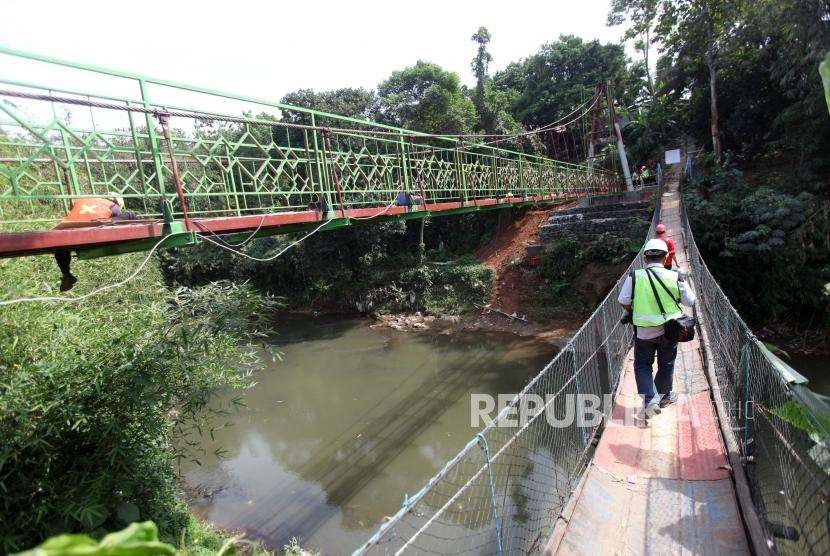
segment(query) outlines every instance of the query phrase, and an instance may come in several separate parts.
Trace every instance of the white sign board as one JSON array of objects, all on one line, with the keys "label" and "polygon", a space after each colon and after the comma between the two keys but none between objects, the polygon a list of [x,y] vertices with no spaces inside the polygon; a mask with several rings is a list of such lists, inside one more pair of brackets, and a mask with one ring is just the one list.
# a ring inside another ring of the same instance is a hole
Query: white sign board
[{"label": "white sign board", "polygon": [[665,164],[668,165],[675,164],[679,164],[681,160],[680,153],[680,149],[669,150],[665,151]]}]

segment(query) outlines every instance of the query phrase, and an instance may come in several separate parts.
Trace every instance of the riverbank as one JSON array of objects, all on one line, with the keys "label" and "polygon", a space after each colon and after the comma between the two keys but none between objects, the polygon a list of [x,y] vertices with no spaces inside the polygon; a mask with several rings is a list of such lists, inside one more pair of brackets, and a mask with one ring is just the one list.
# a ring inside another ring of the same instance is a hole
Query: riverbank
[{"label": "riverbank", "polygon": [[489,332],[506,333],[526,338],[533,338],[561,348],[578,329],[582,321],[575,318],[553,322],[541,323],[524,320],[518,316],[512,317],[483,308],[471,314],[442,316],[416,314],[379,314],[371,316],[373,328],[388,328],[400,331],[422,332],[435,331],[445,335],[457,334],[467,332]]}]

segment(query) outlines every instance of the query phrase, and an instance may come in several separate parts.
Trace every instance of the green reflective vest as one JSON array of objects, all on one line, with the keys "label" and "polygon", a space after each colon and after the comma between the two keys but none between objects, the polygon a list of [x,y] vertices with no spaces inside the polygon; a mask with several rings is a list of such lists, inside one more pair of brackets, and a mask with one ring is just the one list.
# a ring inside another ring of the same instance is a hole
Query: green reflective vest
[{"label": "green reflective vest", "polygon": [[666,314],[662,314],[645,269],[639,269],[635,271],[635,281],[633,290],[632,313],[632,321],[635,326],[644,327],[651,327],[663,325],[668,321],[680,317],[683,313],[679,306],[680,294],[678,284],[678,272],[655,266],[650,268],[667,288],[663,288],[652,276],[653,283]]}]

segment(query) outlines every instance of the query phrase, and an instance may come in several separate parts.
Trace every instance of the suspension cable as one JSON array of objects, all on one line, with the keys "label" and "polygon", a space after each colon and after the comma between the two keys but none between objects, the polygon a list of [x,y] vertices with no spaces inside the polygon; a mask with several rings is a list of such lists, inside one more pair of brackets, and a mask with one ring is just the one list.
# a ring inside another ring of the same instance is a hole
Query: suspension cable
[{"label": "suspension cable", "polygon": [[232,247],[217,241],[208,236],[201,236],[201,238],[211,243],[242,257],[258,262],[267,262],[275,260],[296,245],[307,239],[319,231],[332,221],[330,220],[324,220],[320,225],[302,237],[296,240],[274,255],[272,256],[261,258],[249,255]]},{"label": "suspension cable", "polygon": [[[80,296],[47,296],[22,298],[0,301],[0,306],[6,306],[23,303],[34,302],[48,302],[52,301],[63,302],[75,302],[87,299],[98,294],[127,284],[139,275],[163,242],[172,236],[165,236],[155,243],[146,256],[132,273],[126,278],[120,281],[103,286]],[[259,262],[268,262],[276,259],[292,248],[320,230],[331,221],[325,219],[319,226],[304,236],[296,240],[271,257],[261,258],[251,256],[226,243],[215,240],[208,236],[199,236],[204,240],[238,255]],[[252,235],[246,241],[251,240]]]},{"label": "suspension cable", "polygon": [[[139,106],[61,96],[4,89],[0,89],[0,96],[30,100],[38,100],[94,108],[124,111],[147,114],[155,116],[167,115],[172,117],[191,118],[205,121],[256,124],[317,131],[329,131],[339,133],[353,133],[358,132],[380,136],[400,136],[401,132],[397,131],[332,127],[246,117],[240,117],[213,113],[155,107]],[[585,104],[597,100],[594,98],[581,104],[569,113],[558,120],[544,125],[539,128],[518,133],[502,134],[479,134],[475,133],[453,134],[440,134],[416,132],[418,136],[429,138],[444,139],[471,138],[501,138],[500,140],[481,143],[487,145],[522,136],[537,134],[556,126],[562,121],[582,108]],[[366,125],[373,125],[368,120]]]}]

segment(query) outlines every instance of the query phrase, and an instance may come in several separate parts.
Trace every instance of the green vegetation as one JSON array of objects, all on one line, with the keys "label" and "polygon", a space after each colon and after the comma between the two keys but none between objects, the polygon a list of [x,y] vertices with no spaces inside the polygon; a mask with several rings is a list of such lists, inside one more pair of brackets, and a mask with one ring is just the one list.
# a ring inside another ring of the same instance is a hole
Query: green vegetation
[{"label": "green vegetation", "polygon": [[623,130],[635,166],[659,154],[662,146],[674,146],[679,141],[704,148],[695,165],[696,178],[686,192],[691,221],[702,254],[734,305],[754,326],[784,337],[810,336],[812,344],[826,342],[830,321],[824,286],[830,279],[830,209],[830,121],[819,69],[830,47],[830,12],[824,0],[727,0],[614,0],[608,23],[627,25],[627,37],[661,46],[653,86],[644,84],[630,122]]},{"label": "green vegetation", "polygon": [[788,400],[781,407],[766,409],[770,413],[778,417],[792,426],[805,432],[811,436],[815,442],[820,442],[825,439],[827,431],[830,430],[830,417],[825,415],[817,414],[800,402],[793,400]]},{"label": "green vegetation", "polygon": [[544,285],[540,290],[539,309],[545,315],[577,311],[584,312],[592,310],[598,301],[597,296],[605,293],[596,291],[595,276],[585,271],[592,264],[602,270],[602,274],[605,278],[602,283],[612,284],[629,264],[633,256],[637,254],[648,229],[648,223],[643,221],[642,229],[629,236],[608,232],[602,234],[587,242],[575,237],[565,237],[557,241],[542,257],[538,273]]},{"label": "green vegetation", "polygon": [[19,556],[62,556],[85,555],[95,556],[100,555],[116,556],[125,555],[143,556],[172,555],[176,554],[176,550],[173,546],[159,541],[157,529],[154,523],[148,521],[141,523],[133,523],[123,530],[118,532],[109,534],[97,541],[86,535],[74,535],[64,534],[49,539],[34,549],[19,554]]},{"label": "green vegetation", "polygon": [[802,323],[801,329],[809,323],[821,328],[830,326],[827,297],[824,293],[824,284],[830,280],[830,251],[827,241],[830,225],[827,212],[823,208],[823,184],[814,192],[805,191],[807,183],[793,184],[785,175],[777,178],[770,176],[756,184],[749,184],[744,174],[730,163],[724,166],[712,165],[706,174],[694,181],[685,196],[696,240],[709,266],[732,302],[750,323],[759,327],[790,323]]},{"label": "green vegetation", "polygon": [[[90,532],[96,536],[137,520],[154,520],[166,541],[191,543],[197,535],[206,537],[204,530],[190,515],[179,494],[175,471],[177,459],[199,457],[199,447],[177,441],[197,428],[208,435],[212,428],[223,426],[222,413],[233,409],[206,405],[218,388],[246,388],[250,378],[239,370],[255,363],[250,352],[238,346],[253,339],[264,324],[264,300],[247,286],[213,284],[197,290],[164,288],[159,271],[150,269],[129,286],[73,304],[30,303],[5,307],[0,312],[0,457],[0,542],[3,552],[18,551],[34,545],[53,533]],[[49,293],[58,277],[51,256],[6,260],[0,263],[0,282],[8,284],[12,297]],[[90,288],[131,272],[143,254],[86,262],[78,269],[82,282],[77,289]]]},{"label": "green vegetation", "polygon": [[[172,545],[159,539],[157,527],[152,521],[132,523],[123,530],[105,535],[101,540],[97,541],[88,535],[78,534],[62,534],[50,538],[35,548],[18,554],[17,556],[162,556],[166,555],[179,556],[195,556],[204,555],[227,556],[236,554],[238,545],[244,544],[254,548],[254,552],[262,552],[254,545],[237,537],[222,539],[213,534],[193,537],[191,546],[184,546],[178,549]],[[301,551],[293,552],[286,546],[286,554],[308,554]]]},{"label": "green vegetation", "polygon": [[[163,269],[169,281],[175,284],[199,284],[222,278],[248,283],[260,290],[283,299],[289,308],[309,308],[347,312],[394,311],[425,311],[436,313],[458,314],[484,302],[489,293],[492,276],[490,271],[470,257],[461,257],[487,241],[498,220],[498,215],[491,213],[438,218],[426,223],[425,237],[427,252],[423,263],[418,248],[418,222],[395,221],[352,227],[314,235],[275,261],[267,263],[253,262],[210,245],[169,251],[161,255]],[[261,258],[281,250],[296,238],[280,236],[251,242],[242,251]]]}]

